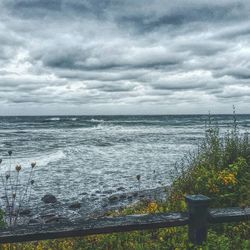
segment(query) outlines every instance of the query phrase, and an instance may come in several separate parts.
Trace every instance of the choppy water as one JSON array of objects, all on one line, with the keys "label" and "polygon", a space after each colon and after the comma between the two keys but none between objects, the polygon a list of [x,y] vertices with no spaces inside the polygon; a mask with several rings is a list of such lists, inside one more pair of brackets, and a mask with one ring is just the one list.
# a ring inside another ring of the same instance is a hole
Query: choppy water
[{"label": "choppy water", "polygon": [[[191,115],[189,116],[112,116],[36,117],[0,117],[0,158],[4,158],[0,172],[4,173],[4,166],[7,166],[7,150],[13,150],[13,164],[20,163],[25,168],[29,169],[29,163],[35,160],[38,166],[35,173],[34,197],[40,200],[41,196],[47,192],[51,192],[61,200],[68,201],[76,199],[81,193],[85,192],[94,197],[104,197],[122,188],[128,192],[138,189],[136,175],[141,174],[141,188],[146,189],[171,184],[170,172],[173,168],[175,162],[181,159],[185,153],[196,148],[198,142],[204,135],[206,115]],[[229,128],[232,122],[232,115],[218,115],[212,117],[224,130]],[[238,122],[241,130],[248,130],[250,126],[250,115],[238,115]]]}]

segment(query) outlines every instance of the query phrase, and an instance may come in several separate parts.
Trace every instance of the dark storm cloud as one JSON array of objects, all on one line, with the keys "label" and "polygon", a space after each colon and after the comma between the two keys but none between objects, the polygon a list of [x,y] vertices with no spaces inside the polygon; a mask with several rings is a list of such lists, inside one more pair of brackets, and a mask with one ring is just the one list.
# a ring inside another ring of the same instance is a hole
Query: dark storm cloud
[{"label": "dark storm cloud", "polygon": [[[243,18],[239,15],[241,14],[244,7],[242,4],[232,2],[227,5],[221,6],[218,4],[213,4],[213,3],[201,5],[195,3],[192,5],[185,4],[183,1],[177,1],[176,6],[178,8],[173,8],[168,13],[164,14],[153,16],[144,15],[144,13],[135,13],[130,16],[125,16],[117,17],[118,21],[123,24],[129,24],[135,26],[142,31],[150,31],[161,28],[163,26],[175,26],[172,28],[176,28],[176,26],[185,25],[189,25],[189,23],[199,22],[204,23],[209,22],[213,22],[230,21],[233,15],[236,19]],[[178,6],[178,2],[183,5]]]},{"label": "dark storm cloud", "polygon": [[[100,105],[100,112],[105,110],[105,105],[128,105],[133,108],[138,105],[150,104],[153,112],[153,106],[167,104],[174,112],[177,103],[191,109],[197,103],[202,103],[205,113],[213,103],[220,109],[220,103],[242,102],[249,103],[250,70],[250,23],[249,19],[250,5],[247,1],[222,0],[217,2],[192,0],[188,1],[180,0],[173,1],[151,0],[136,1],[108,0],[2,0],[0,4],[0,96],[2,104],[23,105],[28,102],[31,107],[38,105],[53,104],[66,111],[70,105]],[[201,112],[198,106],[193,112]]]},{"label": "dark storm cloud", "polygon": [[116,51],[115,47],[112,51],[112,55],[109,55],[111,48],[100,48],[102,49],[94,48],[83,49],[74,47],[69,49],[69,51],[58,51],[55,49],[53,54],[49,53],[41,56],[40,60],[43,62],[44,66],[55,68],[83,70],[106,70],[116,68],[128,69],[141,68],[153,68],[155,67],[172,65],[180,63],[182,60],[175,55],[164,51],[155,51],[155,48],[149,49],[146,48],[138,54],[135,50],[134,53],[134,57],[129,54],[134,51],[127,50],[128,55],[122,50],[120,48]]}]

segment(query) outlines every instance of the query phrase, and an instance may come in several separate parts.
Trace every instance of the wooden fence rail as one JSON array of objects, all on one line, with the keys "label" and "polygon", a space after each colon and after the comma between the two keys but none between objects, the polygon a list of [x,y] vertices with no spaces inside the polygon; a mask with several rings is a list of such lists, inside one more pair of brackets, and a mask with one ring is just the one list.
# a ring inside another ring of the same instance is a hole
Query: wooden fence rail
[{"label": "wooden fence rail", "polygon": [[176,212],[172,213],[164,213],[145,215],[132,215],[120,217],[107,217],[99,219],[93,219],[70,224],[39,225],[21,226],[11,229],[12,228],[0,230],[0,243],[9,243],[31,241],[83,236],[119,232],[126,232],[136,230],[141,230],[162,228],[188,225],[189,233],[189,238],[191,242],[197,245],[201,244],[206,240],[208,227],[212,223],[237,222],[250,220],[250,208],[244,208],[208,209],[210,199],[208,197],[201,195],[188,195],[186,198],[188,206],[188,212],[184,213],[180,213]]}]

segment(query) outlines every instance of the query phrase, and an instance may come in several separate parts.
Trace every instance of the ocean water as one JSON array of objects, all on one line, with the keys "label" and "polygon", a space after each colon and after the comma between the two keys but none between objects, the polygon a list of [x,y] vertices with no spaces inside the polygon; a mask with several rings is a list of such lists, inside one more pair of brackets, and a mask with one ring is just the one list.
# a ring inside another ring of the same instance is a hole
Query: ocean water
[{"label": "ocean water", "polygon": [[[135,191],[139,188],[136,175],[141,174],[140,189],[149,189],[171,184],[171,172],[174,168],[174,164],[182,159],[185,154],[195,149],[204,136],[205,124],[208,119],[207,115],[175,115],[170,116],[69,116],[39,117],[0,117],[0,156],[3,160],[0,170],[1,175],[8,168],[9,160],[7,156],[7,150],[13,150],[12,166],[19,162],[23,168],[22,175],[24,180],[30,168],[30,162],[37,161],[37,167],[33,178],[35,182],[32,197],[34,201],[39,200],[47,192],[54,194],[60,201],[69,202],[76,200],[84,193],[97,200],[115,193]],[[217,115],[210,118],[220,127],[222,132],[230,128],[233,119],[232,115]],[[250,126],[250,115],[238,115],[238,124],[241,132],[249,131]]]}]

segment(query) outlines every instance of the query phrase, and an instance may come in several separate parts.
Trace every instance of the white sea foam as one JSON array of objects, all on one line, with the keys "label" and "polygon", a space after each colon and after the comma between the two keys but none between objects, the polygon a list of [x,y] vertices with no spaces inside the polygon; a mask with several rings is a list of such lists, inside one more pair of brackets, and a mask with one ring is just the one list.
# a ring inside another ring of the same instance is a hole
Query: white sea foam
[{"label": "white sea foam", "polygon": [[49,121],[60,121],[60,117],[52,117],[45,120]]},{"label": "white sea foam", "polygon": [[[45,118],[41,117],[35,118],[30,117],[20,118],[14,123],[10,117],[10,122],[1,127],[0,158],[3,158],[3,165],[8,166],[7,151],[10,147],[13,151],[13,168],[17,162],[25,169],[29,170],[31,161],[36,161],[38,167],[35,172],[34,177],[36,189],[34,193],[38,201],[44,193],[51,192],[61,201],[71,199],[71,195],[86,192],[92,194],[94,190],[105,191],[123,187],[128,191],[138,189],[136,175],[140,174],[142,178],[141,189],[153,188],[171,182],[170,173],[174,166],[174,162],[180,160],[185,153],[196,148],[198,140],[204,137],[204,124],[200,116],[186,117],[144,117],[129,117],[110,117],[106,118],[98,117],[56,116]],[[221,132],[228,130],[227,121],[222,117]],[[249,126],[250,116],[242,117],[241,122]],[[64,122],[44,122],[46,118],[55,121],[60,120]],[[157,177],[155,182],[151,177],[154,170]],[[246,129],[239,126],[240,132],[245,132]],[[0,173],[4,170],[1,166]]]},{"label": "white sea foam", "polygon": [[93,118],[89,121],[92,122],[96,122],[94,123],[98,122],[102,122],[100,123],[106,122],[102,119],[95,119]]},{"label": "white sea foam", "polygon": [[62,150],[58,150],[58,151],[48,154],[40,156],[41,157],[36,158],[36,160],[40,167],[41,166],[45,166],[49,164],[50,163],[58,161],[64,158],[65,156],[64,152]]}]

